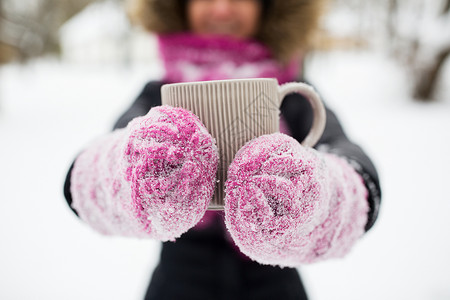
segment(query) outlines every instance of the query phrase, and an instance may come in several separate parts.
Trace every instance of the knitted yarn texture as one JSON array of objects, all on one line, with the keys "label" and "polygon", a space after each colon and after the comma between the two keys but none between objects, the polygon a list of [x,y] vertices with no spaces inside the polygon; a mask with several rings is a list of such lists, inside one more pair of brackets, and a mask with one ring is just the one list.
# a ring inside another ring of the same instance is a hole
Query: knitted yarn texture
[{"label": "knitted yarn texture", "polygon": [[165,82],[182,82],[216,80],[254,78],[277,78],[280,84],[295,80],[298,76],[300,71],[300,59],[292,59],[288,64],[283,64],[274,59],[270,50],[266,46],[255,40],[244,40],[221,36],[200,36],[190,33],[178,33],[174,34],[159,35],[158,38],[160,54],[163,61],[166,72],[164,79]]},{"label": "knitted yarn texture", "polygon": [[97,141],[78,157],[73,167],[71,190],[73,198],[73,206],[83,220],[96,230],[104,234],[115,234],[129,236],[154,238],[164,241],[173,240],[192,227],[202,218],[212,197],[215,184],[218,159],[218,154],[215,142],[197,116],[186,110],[167,106],[152,108],[146,116],[136,118],[124,129],[117,130]]},{"label": "knitted yarn texture", "polygon": [[368,212],[367,191],[361,178],[346,161],[333,155],[320,153],[313,149],[303,147],[294,139],[284,134],[278,133],[259,137],[247,143],[237,154],[229,169],[226,185],[225,214],[225,223],[234,241],[242,252],[259,263],[294,267],[304,263],[310,263],[333,257],[341,257],[348,253],[353,244],[364,232]]}]

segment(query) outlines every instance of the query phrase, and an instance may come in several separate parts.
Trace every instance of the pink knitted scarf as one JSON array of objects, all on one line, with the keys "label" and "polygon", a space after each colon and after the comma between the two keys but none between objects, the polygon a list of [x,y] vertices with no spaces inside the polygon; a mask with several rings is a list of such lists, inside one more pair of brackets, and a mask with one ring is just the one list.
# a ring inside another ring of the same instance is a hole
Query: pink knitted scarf
[{"label": "pink knitted scarf", "polygon": [[200,36],[189,33],[176,33],[178,34],[160,35],[158,37],[160,54],[164,64],[166,73],[163,81],[171,83],[181,82],[215,80],[253,78],[277,78],[280,84],[294,80],[298,77],[301,64],[299,59],[293,59],[288,64],[283,64],[274,59],[270,51],[266,46],[255,40],[241,40],[228,37],[210,37]]}]

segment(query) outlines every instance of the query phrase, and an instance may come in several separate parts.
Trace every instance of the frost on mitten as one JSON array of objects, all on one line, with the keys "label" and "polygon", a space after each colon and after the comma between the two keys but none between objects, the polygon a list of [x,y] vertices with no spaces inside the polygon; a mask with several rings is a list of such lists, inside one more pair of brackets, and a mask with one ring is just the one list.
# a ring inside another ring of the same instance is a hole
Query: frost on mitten
[{"label": "frost on mitten", "polygon": [[83,220],[101,233],[154,238],[164,241],[173,240],[192,227],[200,220],[206,211],[214,191],[218,159],[218,154],[215,142],[197,116],[186,110],[167,106],[152,108],[146,116],[136,118],[129,123],[127,128],[117,130],[94,143],[76,159],[71,177],[71,192],[73,199],[73,206]]},{"label": "frost on mitten", "polygon": [[262,264],[267,264],[294,267],[304,263],[310,263],[334,257],[341,257],[348,253],[354,243],[364,232],[368,211],[367,192],[362,179],[345,160],[333,155],[320,153],[313,149],[304,147],[291,137],[279,133],[259,137],[249,142],[238,152],[229,168],[226,186],[225,211],[225,222],[231,236],[241,251],[252,259]]}]

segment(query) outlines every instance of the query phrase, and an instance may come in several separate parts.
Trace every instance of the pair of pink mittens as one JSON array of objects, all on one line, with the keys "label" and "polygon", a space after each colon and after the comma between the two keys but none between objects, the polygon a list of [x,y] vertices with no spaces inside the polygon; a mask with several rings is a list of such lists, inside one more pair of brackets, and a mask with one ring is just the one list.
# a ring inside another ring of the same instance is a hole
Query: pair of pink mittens
[{"label": "pair of pink mittens", "polygon": [[[77,158],[71,176],[72,205],[82,219],[100,233],[153,238],[164,241],[173,240],[197,224],[205,213],[214,191],[218,161],[218,154],[215,142],[197,116],[186,110],[167,106],[152,108],[146,116],[135,118],[126,128],[117,130],[96,141]],[[345,160],[333,155],[320,153],[313,149],[302,147],[295,139],[280,133],[257,137],[249,142],[238,152],[229,168],[226,186],[225,211],[225,223],[233,239],[243,253],[259,263],[286,266],[293,266],[345,255],[364,232],[368,211],[367,192],[362,179]]]}]

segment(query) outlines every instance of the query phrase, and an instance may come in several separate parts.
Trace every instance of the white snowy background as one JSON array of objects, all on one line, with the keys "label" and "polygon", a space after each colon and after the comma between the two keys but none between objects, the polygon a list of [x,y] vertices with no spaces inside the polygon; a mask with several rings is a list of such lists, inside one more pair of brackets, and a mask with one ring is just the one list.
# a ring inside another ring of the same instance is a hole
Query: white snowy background
[{"label": "white snowy background", "polygon": [[[62,191],[66,173],[74,157],[92,139],[110,130],[115,120],[132,103],[146,81],[160,77],[162,67],[156,62],[137,64],[75,64],[45,57],[23,65],[12,64],[0,67],[0,299],[142,299],[153,269],[159,258],[160,245],[157,241],[101,236],[82,223],[70,210],[65,202]],[[379,218],[373,229],[364,236],[347,257],[301,267],[300,271],[311,300],[344,299],[374,299],[450,300],[450,197],[448,192],[450,163],[450,66],[446,66],[439,86],[438,101],[428,104],[411,101],[408,91],[408,79],[402,69],[382,52],[378,51],[338,51],[314,54],[307,62],[308,78],[339,116],[349,136],[366,150],[378,168],[383,192],[382,206]]]}]

